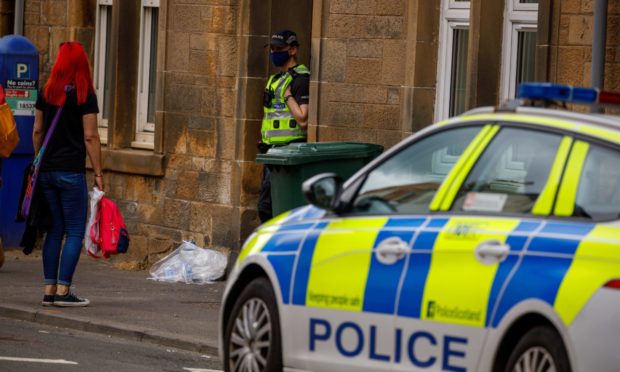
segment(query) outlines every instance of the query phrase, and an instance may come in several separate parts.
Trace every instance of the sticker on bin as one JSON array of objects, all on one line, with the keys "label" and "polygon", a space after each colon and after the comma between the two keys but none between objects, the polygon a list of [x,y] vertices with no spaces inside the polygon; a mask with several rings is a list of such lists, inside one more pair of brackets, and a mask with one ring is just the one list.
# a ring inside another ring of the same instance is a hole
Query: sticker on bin
[{"label": "sticker on bin", "polygon": [[465,201],[463,205],[463,210],[466,211],[495,212],[501,212],[503,209],[507,199],[507,194],[490,193],[468,192]]}]

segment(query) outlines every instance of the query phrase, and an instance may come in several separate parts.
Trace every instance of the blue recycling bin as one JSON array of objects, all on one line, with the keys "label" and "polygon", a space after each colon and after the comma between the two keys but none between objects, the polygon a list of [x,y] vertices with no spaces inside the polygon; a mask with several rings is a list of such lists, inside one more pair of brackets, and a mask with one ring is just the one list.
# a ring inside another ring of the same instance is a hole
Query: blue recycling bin
[{"label": "blue recycling bin", "polygon": [[39,66],[38,51],[31,41],[21,35],[8,35],[0,39],[0,83],[4,88],[7,102],[13,111],[20,138],[20,142],[10,157],[2,160],[2,173],[3,185],[0,189],[0,235],[5,247],[18,247],[25,226],[24,223],[16,223],[15,220],[23,173],[26,166],[33,160],[34,152],[32,141],[32,133],[39,79]]}]

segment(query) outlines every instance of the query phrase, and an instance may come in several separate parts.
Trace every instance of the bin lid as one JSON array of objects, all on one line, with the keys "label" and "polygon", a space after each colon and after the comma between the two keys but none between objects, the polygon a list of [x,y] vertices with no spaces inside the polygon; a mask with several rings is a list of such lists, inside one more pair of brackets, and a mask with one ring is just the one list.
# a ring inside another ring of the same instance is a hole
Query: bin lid
[{"label": "bin lid", "polygon": [[6,35],[0,39],[0,54],[5,55],[35,56],[35,58],[38,54],[37,48],[35,46],[29,39],[23,36],[19,35]]},{"label": "bin lid", "polygon": [[258,155],[256,161],[260,163],[274,165],[296,165],[324,161],[339,159],[349,159],[366,158],[371,159],[379,155],[383,150],[383,146],[375,144],[348,142],[319,142],[315,143],[293,143],[283,146],[271,148],[267,153]]}]

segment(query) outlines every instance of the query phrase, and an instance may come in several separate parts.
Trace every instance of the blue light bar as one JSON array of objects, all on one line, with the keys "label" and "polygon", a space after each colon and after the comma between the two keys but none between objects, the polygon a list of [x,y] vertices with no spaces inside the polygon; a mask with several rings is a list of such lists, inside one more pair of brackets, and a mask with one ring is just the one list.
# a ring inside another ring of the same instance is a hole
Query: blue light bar
[{"label": "blue light bar", "polygon": [[556,100],[570,103],[595,104],[598,102],[599,91],[594,88],[575,87],[568,85],[549,83],[520,83],[517,97],[519,98],[535,100]]}]

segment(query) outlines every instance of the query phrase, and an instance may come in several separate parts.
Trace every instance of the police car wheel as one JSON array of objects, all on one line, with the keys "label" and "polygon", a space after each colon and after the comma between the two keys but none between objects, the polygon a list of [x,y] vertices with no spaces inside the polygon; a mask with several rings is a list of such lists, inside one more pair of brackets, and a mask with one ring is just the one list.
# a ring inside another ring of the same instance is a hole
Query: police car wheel
[{"label": "police car wheel", "polygon": [[509,357],[505,370],[507,372],[530,371],[557,372],[561,372],[570,371],[570,366],[567,354],[562,342],[560,335],[553,329],[547,326],[537,326],[528,331],[518,342]]},{"label": "police car wheel", "polygon": [[257,278],[251,282],[241,293],[236,301],[227,325],[224,342],[224,352],[225,370],[230,372],[243,371],[253,372],[268,371],[280,371],[282,367],[281,345],[279,319],[275,295],[269,281],[265,278]]}]

